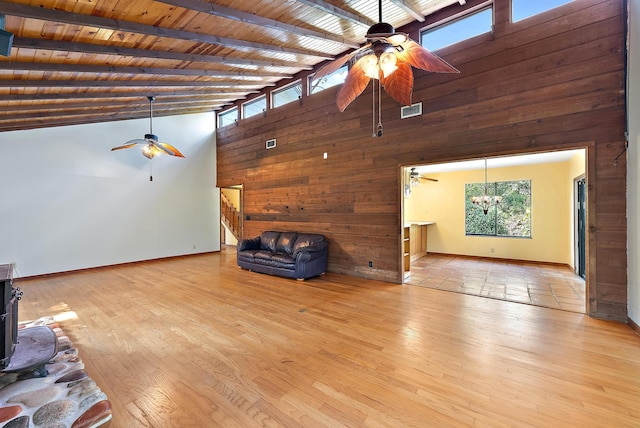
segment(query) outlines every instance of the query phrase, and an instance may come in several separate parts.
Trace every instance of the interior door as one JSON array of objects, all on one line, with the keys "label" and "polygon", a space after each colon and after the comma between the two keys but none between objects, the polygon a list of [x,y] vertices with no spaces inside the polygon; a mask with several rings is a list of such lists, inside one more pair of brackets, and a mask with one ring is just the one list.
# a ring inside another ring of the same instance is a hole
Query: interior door
[{"label": "interior door", "polygon": [[586,180],[584,176],[575,181],[576,217],[576,234],[575,241],[576,239],[575,269],[576,273],[583,278],[586,279]]}]

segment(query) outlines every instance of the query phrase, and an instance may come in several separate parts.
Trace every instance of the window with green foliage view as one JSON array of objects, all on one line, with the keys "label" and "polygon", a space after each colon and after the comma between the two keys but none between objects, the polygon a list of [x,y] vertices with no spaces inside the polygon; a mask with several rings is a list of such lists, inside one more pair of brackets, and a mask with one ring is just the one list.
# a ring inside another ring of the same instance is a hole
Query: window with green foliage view
[{"label": "window with green foliage view", "polygon": [[487,183],[486,194],[490,196],[496,196],[500,197],[499,203],[490,205],[486,215],[481,207],[472,203],[472,196],[483,196],[485,192],[485,183],[473,183],[465,185],[465,235],[475,235],[531,238],[531,180],[520,180],[518,181],[511,181]]}]

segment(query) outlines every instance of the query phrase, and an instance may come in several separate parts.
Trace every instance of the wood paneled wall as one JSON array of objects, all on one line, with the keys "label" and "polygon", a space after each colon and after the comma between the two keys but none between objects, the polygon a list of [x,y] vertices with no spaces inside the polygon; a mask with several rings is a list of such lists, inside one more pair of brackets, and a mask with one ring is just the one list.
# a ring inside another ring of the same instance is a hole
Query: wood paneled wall
[{"label": "wood paneled wall", "polygon": [[[267,229],[295,230],[324,233],[330,241],[329,271],[394,282],[401,282],[401,166],[519,153],[586,147],[588,166],[588,311],[591,316],[626,321],[626,172],[625,155],[613,162],[625,147],[624,3],[617,0],[580,0],[517,23],[510,23],[509,0],[495,0],[495,31],[437,51],[462,72],[458,75],[435,75],[415,70],[414,102],[423,101],[423,115],[400,120],[400,106],[388,97],[383,97],[384,137],[372,138],[371,92],[370,87],[341,114],[334,103],[336,89],[330,89],[258,116],[217,130],[218,186],[244,184],[244,237],[252,237]],[[277,148],[265,151],[265,140],[277,138]],[[418,39],[417,32],[408,26],[413,38]]]}]

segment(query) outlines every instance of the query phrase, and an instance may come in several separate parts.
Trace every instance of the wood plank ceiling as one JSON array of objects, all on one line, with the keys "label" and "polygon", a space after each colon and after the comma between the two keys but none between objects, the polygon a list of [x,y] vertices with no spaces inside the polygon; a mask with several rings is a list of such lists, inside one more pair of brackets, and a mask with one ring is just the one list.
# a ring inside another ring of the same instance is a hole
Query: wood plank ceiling
[{"label": "wood plank ceiling", "polygon": [[[149,111],[147,97],[155,96],[154,115],[158,116],[212,111],[304,70],[312,70],[315,65],[360,45],[369,26],[378,21],[378,2],[370,0],[224,0],[212,2],[205,0],[0,0],[0,16],[4,14],[5,30],[15,35],[9,57],[0,57],[0,131],[6,131],[148,117]],[[465,0],[382,0],[382,19],[397,27],[407,24],[453,4],[464,4]]]}]

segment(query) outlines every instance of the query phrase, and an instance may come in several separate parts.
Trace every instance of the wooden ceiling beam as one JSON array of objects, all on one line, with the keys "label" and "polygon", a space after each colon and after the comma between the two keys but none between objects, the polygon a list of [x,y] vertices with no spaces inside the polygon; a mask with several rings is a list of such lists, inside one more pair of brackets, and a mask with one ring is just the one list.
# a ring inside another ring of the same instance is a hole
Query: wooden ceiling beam
[{"label": "wooden ceiling beam", "polygon": [[210,98],[219,97],[225,99],[230,98],[237,99],[241,99],[245,97],[246,92],[239,92],[230,90],[220,89],[215,92],[193,91],[194,90],[186,91],[159,91],[154,88],[154,90],[131,91],[133,90],[118,92],[113,91],[103,92],[56,93],[30,94],[1,94],[0,97],[4,102],[16,101],[43,100],[82,99],[121,98],[146,98],[148,96],[162,97],[162,99],[174,97],[190,97],[191,99]]},{"label": "wooden ceiling beam", "polygon": [[159,0],[160,2],[183,8],[221,17],[276,30],[291,33],[295,35],[316,38],[325,41],[329,40],[346,46],[352,48],[357,48],[361,46],[334,34],[313,30],[289,24],[250,13],[214,4],[201,0]]},{"label": "wooden ceiling beam", "polygon": [[30,38],[14,37],[13,44],[13,48],[24,48],[50,50],[57,51],[86,53],[149,58],[197,62],[214,63],[230,65],[245,65],[259,67],[281,67],[311,69],[311,66],[302,65],[298,62],[256,60],[221,56],[193,54],[144,49],[129,48],[111,45],[102,45]]},{"label": "wooden ceiling beam", "polygon": [[264,50],[272,52],[285,53],[310,56],[325,59],[332,59],[333,57],[321,52],[305,49],[287,48],[282,46],[278,46],[198,33],[165,28],[133,22],[67,12],[49,8],[31,6],[0,1],[0,10],[6,15],[16,16],[33,19],[114,30],[183,40],[195,41],[214,45],[227,46],[257,51]]},{"label": "wooden ceiling beam", "polygon": [[[149,106],[144,104],[139,100],[124,101],[120,100],[101,100],[92,102],[59,103],[53,102],[40,102],[30,105],[10,106],[12,105],[0,105],[0,118],[7,116],[11,114],[20,112],[44,110],[61,112],[67,110],[90,109],[116,108],[125,109],[133,112],[138,111],[149,111]],[[228,97],[227,99],[216,99],[192,101],[193,100],[170,100],[163,98],[161,103],[154,103],[154,112],[170,109],[197,108],[214,108],[222,105],[226,102],[234,100]]]},{"label": "wooden ceiling beam", "polygon": [[[92,112],[90,108],[66,109],[43,109],[15,112],[8,114],[0,114],[0,122],[8,120],[17,120],[31,118],[51,118],[55,117],[93,115],[127,114],[131,116],[138,113],[143,117],[148,117],[149,113],[148,106],[144,106],[144,108],[138,108],[130,106],[106,106],[102,107],[95,107],[101,110],[98,112]],[[167,114],[178,114],[182,110],[189,110],[198,109],[204,111],[213,111],[224,103],[204,106],[190,106],[163,108],[157,109],[154,105],[154,117],[161,116],[163,112]]]},{"label": "wooden ceiling beam", "polygon": [[358,25],[369,27],[375,24],[377,21],[371,19],[366,16],[355,11],[353,12],[348,11],[326,2],[322,0],[295,0],[299,3],[316,8],[336,17],[347,20]]},{"label": "wooden ceiling beam", "polygon": [[424,22],[425,18],[421,11],[418,10],[407,4],[405,0],[388,0],[392,3],[412,16],[417,20],[420,22]]},{"label": "wooden ceiling beam", "polygon": [[259,89],[265,86],[272,86],[275,84],[255,83],[222,82],[200,81],[177,81],[155,80],[56,80],[50,79],[34,80],[0,79],[0,87],[10,87],[14,88],[25,87],[107,87],[194,87],[205,87],[236,88]]},{"label": "wooden ceiling beam", "polygon": [[121,74],[144,75],[192,76],[211,77],[220,77],[237,78],[240,80],[254,78],[258,81],[265,81],[261,78],[272,78],[283,79],[292,77],[290,74],[284,73],[249,71],[242,70],[238,71],[206,70],[202,69],[180,68],[127,67],[123,66],[70,64],[64,63],[22,62],[18,62],[0,61],[0,70],[50,71],[57,72],[90,73],[108,73]]},{"label": "wooden ceiling beam", "polygon": [[[33,117],[24,118],[22,123],[13,119],[4,124],[4,120],[0,119],[0,132],[32,129],[53,127],[106,122],[124,120],[148,118],[148,113],[136,113],[132,114],[126,113],[117,113],[101,116],[92,115],[68,117],[63,116],[43,118]],[[186,114],[209,113],[213,109],[190,109],[181,111],[177,114]],[[161,113],[156,115],[154,111],[154,117],[173,116],[177,112]]]}]

